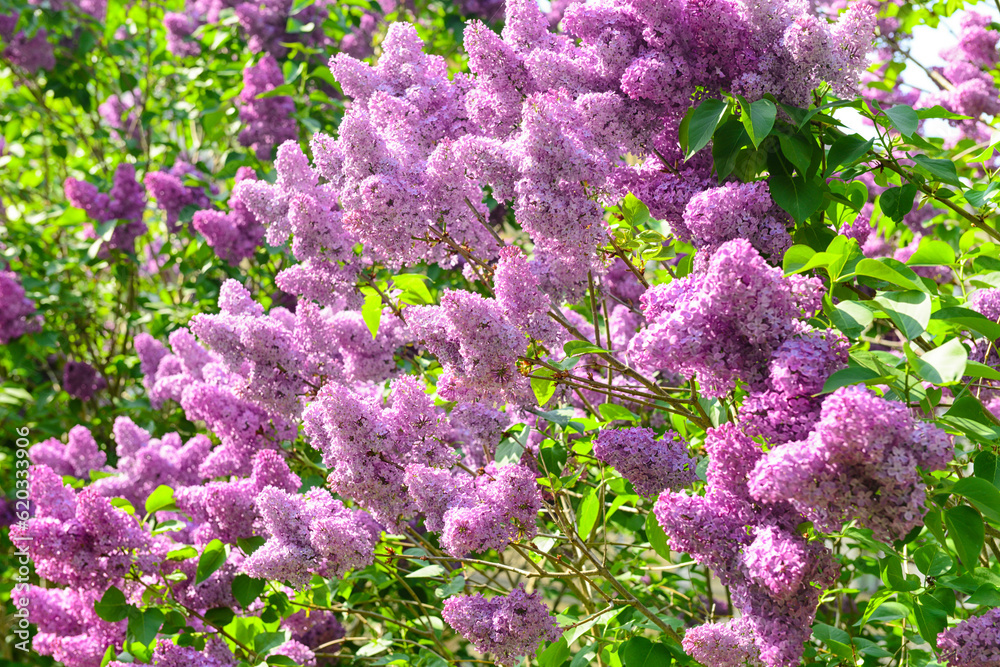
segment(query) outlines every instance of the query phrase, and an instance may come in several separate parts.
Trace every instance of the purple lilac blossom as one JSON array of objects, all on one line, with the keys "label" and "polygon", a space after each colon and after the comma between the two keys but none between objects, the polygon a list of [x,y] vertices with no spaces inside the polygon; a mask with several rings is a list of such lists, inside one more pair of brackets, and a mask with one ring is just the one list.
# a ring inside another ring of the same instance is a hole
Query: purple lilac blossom
[{"label": "purple lilac blossom", "polygon": [[[230,198],[230,209],[228,213],[211,209],[199,211],[194,214],[192,221],[193,228],[204,236],[217,255],[232,266],[237,266],[243,259],[252,258],[256,250],[263,242],[264,228],[253,213],[249,210],[244,202],[235,198]],[[235,179],[236,183],[254,178],[255,174],[249,167],[239,167]]]},{"label": "purple lilac blossom", "polygon": [[86,363],[69,360],[64,366],[62,385],[64,390],[71,396],[85,401],[90,399],[95,393],[104,389],[107,385],[105,378],[92,366]]},{"label": "purple lilac blossom", "polygon": [[101,470],[106,462],[106,455],[99,447],[89,429],[81,425],[76,425],[69,431],[66,445],[56,438],[50,438],[35,445],[29,450],[30,458],[33,464],[46,466],[60,476],[70,475],[87,479],[91,470]]},{"label": "purple lilac blossom", "polygon": [[446,291],[441,297],[439,306],[420,306],[407,309],[407,323],[410,330],[429,352],[435,355],[445,370],[438,383],[439,393],[450,400],[480,400],[497,403],[507,402],[526,403],[532,400],[528,382],[517,370],[517,360],[527,352],[527,339],[506,317],[502,305],[493,299],[485,298],[478,294],[464,291]]},{"label": "purple lilac blossom", "polygon": [[442,617],[452,627],[473,644],[478,651],[491,654],[498,665],[516,665],[524,655],[533,655],[537,647],[544,641],[552,642],[559,639],[561,631],[555,619],[537,591],[529,594],[521,584],[505,596],[498,596],[488,599],[481,595],[451,597],[445,601]]},{"label": "purple lilac blossom", "polygon": [[818,280],[797,275],[785,277],[780,269],[769,266],[746,239],[725,242],[713,255],[704,271],[664,285],[652,286],[641,299],[643,313],[649,325],[634,337],[629,346],[630,357],[641,367],[656,369],[664,368],[690,377],[696,375],[705,396],[720,396],[733,389],[738,378],[754,388],[763,386],[770,358],[784,341],[803,331],[805,326],[800,320],[816,311],[822,291]]},{"label": "purple lilac blossom", "polygon": [[628,428],[624,429],[602,429],[595,440],[593,450],[595,457],[617,469],[620,474],[631,482],[639,494],[646,496],[656,495],[667,489],[674,491],[696,480],[694,462],[688,454],[685,442],[675,434],[669,434],[657,440],[653,431],[646,428]]},{"label": "purple lilac blossom", "polygon": [[258,100],[259,95],[270,91],[284,84],[284,78],[277,62],[273,56],[265,55],[256,65],[248,66],[243,71],[243,89],[239,96],[241,104],[239,110],[240,120],[245,126],[239,136],[240,144],[251,148],[262,162],[273,158],[275,148],[286,141],[295,141],[298,135],[297,124],[291,116],[295,110],[295,104],[291,97],[279,95]]},{"label": "purple lilac blossom", "polygon": [[[142,219],[146,204],[145,193],[142,186],[136,179],[135,169],[134,165],[123,163],[117,167],[109,194],[102,193],[92,184],[72,178],[67,178],[64,183],[64,190],[67,198],[72,206],[83,209],[92,220],[99,224],[114,221],[118,221],[108,242],[108,247],[131,253],[134,249],[135,240],[148,230]],[[95,237],[95,227],[91,224],[86,227],[86,233],[91,239]]]},{"label": "purple lilac blossom", "polygon": [[764,437],[770,444],[779,444],[805,438],[819,419],[823,398],[820,394],[827,378],[839,369],[846,367],[850,344],[844,336],[833,330],[805,332],[786,341],[776,350],[770,363],[769,374],[765,390],[751,392],[745,399],[739,413],[740,420],[749,431]]},{"label": "purple lilac blossom", "polygon": [[990,667],[1000,663],[1000,609],[994,608],[979,616],[973,616],[946,630],[938,635],[937,643],[940,659],[951,667]]},{"label": "purple lilac blossom", "polygon": [[34,301],[28,299],[16,273],[9,271],[0,271],[0,344],[6,345],[27,333],[31,333],[41,330],[42,316],[37,314]]},{"label": "purple lilac blossom", "polygon": [[61,478],[47,466],[32,466],[30,470],[30,499],[35,507],[35,515],[25,523],[13,526],[10,531],[12,540],[22,540],[40,577],[78,589],[97,590],[121,580],[132,565],[132,552],[148,551],[150,538],[141,528],[136,518],[115,507],[94,488],[88,487],[78,493],[63,485]]},{"label": "purple lilac blossom", "polygon": [[181,212],[188,207],[203,209],[208,208],[211,203],[203,188],[199,185],[185,185],[185,178],[189,176],[199,179],[205,176],[192,165],[182,160],[178,160],[169,171],[148,172],[145,176],[144,183],[150,195],[156,199],[158,206],[165,212],[168,231],[178,231]]},{"label": "purple lilac blossom", "polygon": [[705,190],[692,197],[684,210],[682,223],[673,229],[681,241],[692,243],[705,254],[710,254],[724,242],[737,238],[748,239],[757,251],[777,265],[793,242],[786,228],[791,226],[791,219],[773,203],[766,183],[760,181],[751,183],[733,183]]},{"label": "purple lilac blossom", "polygon": [[67,667],[93,667],[100,664],[108,647],[113,647],[116,652],[124,645],[126,620],[114,623],[101,620],[94,610],[94,606],[101,596],[101,591],[81,590],[70,588],[43,588],[29,584],[21,595],[12,595],[12,602],[27,613],[27,619],[39,629],[32,639],[32,648],[40,655],[50,656]]},{"label": "purple lilac blossom", "polygon": [[375,545],[381,531],[365,512],[347,508],[322,488],[314,488],[302,495],[290,493],[269,485],[256,496],[255,503],[267,541],[244,561],[241,570],[253,577],[289,582],[294,587],[304,586],[314,573],[327,577],[340,577],[350,569],[367,567],[373,561]]},{"label": "purple lilac blossom", "polygon": [[952,438],[934,425],[915,420],[904,405],[881,398],[862,385],[839,388],[824,400],[819,421],[806,439],[773,448],[756,466],[750,480],[750,491],[757,500],[769,502],[788,501],[823,532],[837,532],[844,521],[856,520],[861,526],[872,529],[876,538],[886,541],[901,538],[923,521],[925,489],[918,467],[929,472],[944,469],[953,456]]}]

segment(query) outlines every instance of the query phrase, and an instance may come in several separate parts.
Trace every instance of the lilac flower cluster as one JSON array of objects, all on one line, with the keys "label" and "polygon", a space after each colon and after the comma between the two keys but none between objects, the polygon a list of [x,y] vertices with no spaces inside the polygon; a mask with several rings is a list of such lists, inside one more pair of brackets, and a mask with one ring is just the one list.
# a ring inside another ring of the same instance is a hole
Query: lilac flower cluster
[{"label": "lilac flower cluster", "polygon": [[156,200],[158,205],[165,213],[168,230],[174,232],[178,230],[181,212],[188,207],[200,209],[208,208],[211,203],[203,188],[199,185],[185,185],[185,179],[189,176],[199,180],[205,176],[194,166],[182,160],[178,160],[168,171],[147,172],[143,181],[149,193]]},{"label": "lilac flower cluster", "polygon": [[770,364],[770,372],[765,389],[752,392],[745,398],[739,414],[741,421],[749,431],[764,437],[769,443],[778,444],[805,438],[819,419],[823,398],[819,395],[827,378],[836,371],[846,366],[850,344],[844,336],[833,330],[805,332],[787,340],[776,350]]},{"label": "lilac flower cluster", "polygon": [[705,396],[720,396],[733,389],[738,378],[754,388],[762,387],[766,378],[767,365],[782,343],[803,331],[805,325],[799,319],[814,313],[820,304],[821,285],[818,279],[799,276],[784,277],[780,269],[769,266],[746,239],[737,239],[723,243],[712,256],[704,271],[670,283],[651,287],[641,298],[642,310],[649,325],[634,337],[629,346],[629,355],[641,368],[664,369],[690,376],[696,375]]},{"label": "lilac flower cluster", "polygon": [[287,582],[296,587],[304,586],[314,573],[327,577],[341,577],[349,569],[367,567],[373,560],[375,547],[382,529],[363,511],[349,509],[323,489],[315,487],[302,495],[267,486],[256,497],[255,502],[267,541],[244,561],[241,570],[253,577]]},{"label": "lilac flower cluster", "polygon": [[277,180],[274,184],[246,179],[237,184],[233,192],[233,202],[240,202],[265,226],[267,244],[280,247],[293,237],[291,249],[299,263],[279,273],[275,280],[281,290],[313,300],[323,305],[341,309],[346,298],[351,307],[358,305],[354,284],[359,265],[354,253],[355,239],[345,231],[338,204],[338,189],[331,183],[320,183],[320,179],[328,174],[320,155],[327,155],[330,138],[318,134],[312,138],[312,149],[317,158],[318,169],[313,169],[299,146],[293,142],[286,142],[279,147],[275,165]]},{"label": "lilac flower cluster", "polygon": [[331,489],[345,497],[353,499],[370,512],[381,523],[393,530],[399,530],[400,522],[412,517],[416,509],[406,493],[404,482],[404,468],[411,464],[451,467],[456,455],[445,443],[446,427],[438,410],[415,378],[407,376],[394,380],[387,405],[382,405],[379,396],[364,396],[342,385],[331,383],[321,389],[316,399],[305,410],[303,417],[304,429],[314,447],[323,453],[324,462],[331,471],[328,479]]},{"label": "lilac flower cluster", "polygon": [[[578,294],[585,285],[588,270],[603,271],[594,253],[605,237],[599,197],[616,198],[628,189],[663,192],[678,215],[692,195],[708,186],[708,164],[701,165],[694,179],[670,176],[655,154],[677,156],[676,129],[696,89],[737,91],[754,99],[769,91],[792,103],[808,104],[808,92],[824,77],[842,92],[856,85],[872,37],[873,11],[864,5],[849,10],[835,26],[818,20],[793,4],[765,8],[719,0],[708,10],[645,2],[576,3],[567,8],[563,21],[567,35],[550,34],[546,18],[531,0],[511,0],[502,39],[481,23],[472,22],[464,33],[471,74],[448,78],[443,59],[425,54],[412,26],[391,24],[377,65],[372,67],[343,53],[332,58],[331,69],[352,101],[335,141],[318,134],[312,150],[320,173],[338,190],[344,225],[377,260],[393,265],[448,259],[449,244],[436,242],[444,233],[482,259],[493,259],[499,249],[480,221],[487,219],[480,192],[487,185],[499,202],[513,201],[519,223],[532,238],[539,284],[549,295]],[[761,222],[769,252],[780,253],[782,224],[774,216]],[[649,156],[634,168],[620,162],[622,155]]]},{"label": "lilac flower cluster", "polygon": [[991,17],[970,11],[963,14],[960,26],[959,43],[941,54],[947,63],[938,72],[951,83],[952,87],[925,96],[927,106],[938,104],[957,114],[970,116],[972,120],[956,120],[950,122],[960,128],[965,135],[978,140],[988,139],[990,133],[978,123],[981,116],[992,116],[1000,113],[1000,94],[990,73],[981,68],[992,68],[1000,58],[997,48],[1000,33],[990,28]]},{"label": "lilac flower cluster", "polygon": [[994,607],[981,616],[971,617],[963,621],[956,626],[948,629],[938,635],[937,642],[940,658],[951,667],[988,667],[1000,663],[1000,609]]},{"label": "lilac flower cluster", "polygon": [[498,665],[516,665],[524,655],[533,655],[537,647],[544,641],[557,641],[562,634],[555,619],[537,592],[527,593],[521,584],[505,596],[498,596],[488,599],[481,595],[451,597],[445,602],[442,614],[445,621],[472,643],[479,652],[491,654]]},{"label": "lilac flower cluster", "polygon": [[680,240],[693,244],[702,251],[698,258],[709,255],[725,242],[737,238],[746,239],[773,264],[778,264],[791,244],[791,237],[786,230],[792,221],[771,199],[766,183],[762,182],[735,183],[705,190],[691,197],[684,211],[682,223],[673,229]]},{"label": "lilac flower cluster", "polygon": [[47,40],[47,33],[44,28],[40,28],[30,37],[24,30],[14,32],[19,19],[19,13],[0,14],[0,41],[5,42],[5,48],[0,52],[5,59],[29,74],[33,74],[39,70],[49,70],[55,67],[55,57],[53,45]]},{"label": "lilac flower cluster", "polygon": [[243,89],[239,95],[240,105],[239,111],[240,119],[245,125],[239,136],[240,144],[251,148],[260,160],[271,160],[276,147],[286,141],[295,141],[298,135],[297,125],[291,115],[295,110],[295,104],[290,96],[277,96],[258,99],[258,95],[268,92],[284,84],[284,76],[274,56],[266,55],[255,65],[247,66],[243,71]]},{"label": "lilac flower cluster", "polygon": [[189,331],[181,328],[170,335],[173,352],[147,334],[140,334],[135,341],[135,348],[140,359],[146,389],[151,402],[157,407],[167,400],[178,401],[191,421],[202,421],[221,440],[221,447],[215,447],[199,466],[205,478],[233,474],[249,474],[253,457],[259,449],[275,449],[281,440],[295,438],[296,428],[285,418],[271,413],[238,395],[239,388],[247,382],[244,376],[228,371],[220,357],[203,349]]},{"label": "lilac flower cluster", "polygon": [[925,489],[918,467],[928,471],[944,469],[953,457],[952,439],[936,426],[915,420],[903,404],[882,399],[863,386],[841,387],[824,400],[819,420],[805,439],[773,448],[756,466],[749,483],[750,491],[757,500],[772,502],[789,502],[819,529],[825,532],[837,532],[845,521],[854,520],[873,531],[876,538],[886,541],[901,538],[922,522]]},{"label": "lilac flower cluster", "polygon": [[685,442],[677,435],[655,439],[655,433],[649,428],[629,428],[625,429],[603,429],[594,441],[594,455],[602,461],[616,468],[620,474],[631,482],[639,494],[649,496],[658,494],[666,489],[674,491],[696,480],[694,462],[688,454]]},{"label": "lilac flower cluster", "polygon": [[31,447],[29,454],[33,464],[46,466],[60,476],[70,475],[78,478],[87,479],[91,470],[101,470],[106,462],[106,455],[99,447],[90,430],[80,424],[70,430],[65,444],[56,438],[50,438]]},{"label": "lilac flower cluster", "polygon": [[85,401],[90,399],[95,393],[104,389],[107,385],[105,378],[92,366],[86,363],[69,360],[64,364],[62,387],[71,396]]},{"label": "lilac flower cluster", "polygon": [[41,329],[42,316],[37,314],[34,301],[26,297],[25,292],[16,273],[9,271],[0,271],[0,344],[5,345],[27,333],[35,332]]},{"label": "lilac flower cluster", "polygon": [[[206,240],[218,256],[234,267],[244,259],[252,257],[263,240],[264,228],[255,215],[246,207],[245,203],[231,197],[229,213],[211,209],[198,211],[193,216],[192,225]],[[255,174],[249,167],[239,167],[235,179],[236,183],[254,178]]]},{"label": "lilac flower cluster", "polygon": [[530,401],[530,392],[527,380],[517,370],[517,359],[527,353],[527,339],[505,316],[504,309],[498,301],[467,291],[449,291],[441,295],[439,306],[419,306],[407,310],[407,324],[412,333],[438,360],[445,369],[438,383],[438,393],[450,400],[478,400],[523,403]]},{"label": "lilac flower cluster", "polygon": [[98,113],[107,125],[112,128],[113,135],[124,141],[129,140],[138,142],[143,134],[140,120],[136,113],[135,95],[129,91],[121,95],[111,95],[102,103],[98,106]]},{"label": "lilac flower cluster", "polygon": [[27,613],[28,620],[39,628],[32,640],[32,647],[38,654],[49,656],[68,667],[92,667],[100,664],[108,647],[121,648],[124,642],[126,621],[111,623],[103,620],[97,616],[94,606],[101,596],[100,592],[73,588],[44,588],[30,584],[21,594],[11,596],[12,602]]},{"label": "lilac flower cluster", "polygon": [[797,664],[810,634],[820,591],[833,583],[837,572],[836,562],[821,542],[809,542],[795,530],[803,517],[784,499],[762,502],[751,496],[750,476],[764,455],[761,447],[730,423],[708,431],[705,444],[709,459],[706,493],[702,496],[681,492],[664,491],[653,509],[674,550],[684,551],[712,570],[730,588],[733,602],[743,616],[726,624],[707,625],[686,632],[683,644],[688,654],[705,664],[787,666]]},{"label": "lilac flower cluster", "polygon": [[94,488],[88,487],[78,493],[63,484],[62,479],[48,467],[35,465],[30,470],[31,483],[29,497],[35,508],[35,515],[24,524],[16,524],[10,529],[11,540],[22,540],[40,577],[83,590],[104,590],[108,584],[118,581],[130,569],[134,551],[148,551],[151,539],[141,528],[136,518],[115,507]]},{"label": "lilac flower cluster", "polygon": [[282,44],[298,42],[308,47],[322,48],[329,45],[329,39],[320,27],[329,15],[328,3],[322,0],[300,10],[294,16],[302,25],[313,24],[317,27],[310,32],[288,32],[287,28],[291,17],[292,3],[282,0],[267,0],[263,2],[248,2],[241,0],[190,0],[184,13],[169,12],[164,15],[164,22],[167,32],[167,47],[177,57],[189,57],[198,55],[201,51],[201,45],[191,37],[194,32],[202,23],[215,24],[220,22],[220,13],[226,9],[233,9],[250,50],[255,53],[265,52],[280,58],[287,54],[288,48]]},{"label": "lilac flower cluster", "polygon": [[[68,177],[64,183],[65,195],[72,206],[83,209],[91,219],[99,224],[114,221],[118,221],[108,242],[108,247],[128,252],[134,252],[135,240],[148,230],[142,219],[146,204],[145,193],[141,184],[136,179],[135,168],[132,164],[122,163],[116,169],[111,190],[108,194],[103,193],[93,184]],[[88,225],[87,230],[88,235],[93,238],[96,231],[92,225]]]}]

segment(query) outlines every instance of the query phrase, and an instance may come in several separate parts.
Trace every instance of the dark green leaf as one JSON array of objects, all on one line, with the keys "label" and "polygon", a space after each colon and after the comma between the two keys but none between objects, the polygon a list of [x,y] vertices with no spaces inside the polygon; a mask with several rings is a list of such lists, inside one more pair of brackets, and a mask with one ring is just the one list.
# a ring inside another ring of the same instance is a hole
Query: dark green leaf
[{"label": "dark green leaf", "polygon": [[751,141],[755,148],[759,147],[763,139],[771,132],[776,118],[776,107],[774,103],[766,99],[756,101],[749,105],[749,110],[746,106],[746,100],[741,99],[743,111],[741,119]]},{"label": "dark green leaf", "polygon": [[263,591],[265,586],[265,581],[260,579],[252,578],[245,574],[239,574],[234,579],[232,583],[232,591],[235,598],[240,605],[245,608],[250,606],[260,595]]},{"label": "dark green leaf", "polygon": [[896,105],[883,110],[891,123],[905,138],[915,133],[919,126],[919,118],[911,106],[904,105]]},{"label": "dark green leaf", "polygon": [[116,587],[112,586],[104,594],[101,599],[95,603],[94,608],[98,616],[103,620],[110,622],[117,622],[126,618],[129,606],[123,593]]},{"label": "dark green leaf", "polygon": [[695,109],[688,120],[686,128],[682,128],[681,142],[685,149],[685,159],[689,158],[706,146],[711,139],[719,123],[727,112],[727,105],[723,100],[709,98],[702,101],[700,105]]},{"label": "dark green leaf", "polygon": [[198,561],[195,584],[200,583],[210,576],[224,564],[228,555],[228,548],[219,539],[213,539],[206,546]]},{"label": "dark green leaf", "polygon": [[663,644],[654,643],[644,637],[636,636],[624,643],[619,651],[623,667],[663,667],[671,664],[673,659],[670,650]]},{"label": "dark green leaf", "polygon": [[961,188],[962,184],[957,175],[956,165],[950,160],[946,159],[933,159],[923,155],[917,155],[912,158],[918,165],[926,170],[938,180]]},{"label": "dark green leaf", "polygon": [[970,570],[978,566],[978,558],[983,548],[985,531],[983,522],[979,512],[965,504],[950,509],[945,512],[945,523],[948,529],[949,536],[953,541],[963,567]]},{"label": "dark green leaf", "polygon": [[141,611],[133,607],[128,610],[128,631],[138,642],[148,647],[156,637],[164,621],[164,615],[159,609],[151,608]]},{"label": "dark green leaf", "polygon": [[729,118],[716,130],[713,140],[712,151],[715,168],[720,183],[732,173],[736,165],[739,152],[750,144],[750,139],[743,124],[734,118]]},{"label": "dark green leaf", "polygon": [[866,140],[856,134],[843,136],[837,139],[831,147],[827,156],[827,163],[826,176],[833,175],[841,165],[849,166],[869,151],[873,145],[873,139]]},{"label": "dark green leaf", "polygon": [[908,183],[900,187],[893,187],[886,190],[879,196],[879,202],[883,213],[892,220],[899,222],[912,210],[914,203],[914,199],[918,190],[915,185]]},{"label": "dark green leaf", "polygon": [[667,535],[656,518],[654,512],[650,511],[647,516],[645,524],[645,529],[647,536],[654,551],[662,558],[669,560],[670,552]]},{"label": "dark green leaf", "polygon": [[784,171],[773,172],[769,183],[770,191],[772,198],[776,204],[792,216],[796,222],[801,223],[817,210],[823,201],[823,188],[821,184],[806,180],[801,176],[790,176]]},{"label": "dark green leaf", "polygon": [[987,480],[977,477],[967,477],[957,481],[951,489],[952,493],[963,497],[970,501],[989,520],[1000,525],[1000,490]]},{"label": "dark green leaf", "polygon": [[229,607],[218,607],[207,610],[203,616],[209,624],[218,627],[223,627],[229,624],[235,616],[234,612]]}]

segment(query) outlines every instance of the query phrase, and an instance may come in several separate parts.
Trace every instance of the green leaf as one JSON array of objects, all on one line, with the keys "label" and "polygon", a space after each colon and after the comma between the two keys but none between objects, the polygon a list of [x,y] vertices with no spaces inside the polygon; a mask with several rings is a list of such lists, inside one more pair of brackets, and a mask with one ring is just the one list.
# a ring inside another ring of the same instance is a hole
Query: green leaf
[{"label": "green leaf", "polygon": [[917,249],[913,254],[905,263],[909,266],[942,266],[940,265],[953,266],[956,262],[956,258],[954,250],[946,242],[935,239],[930,234],[922,238]]},{"label": "green leaf", "polygon": [[873,299],[889,317],[898,329],[906,336],[907,340],[913,340],[919,336],[925,331],[930,319],[932,305],[930,296],[923,292],[915,290],[893,292],[885,292],[878,295]]},{"label": "green leaf", "polygon": [[204,617],[209,624],[216,627],[223,627],[231,623],[235,616],[234,612],[229,607],[216,607],[206,611]]},{"label": "green leaf", "polygon": [[826,173],[827,177],[836,172],[838,167],[845,165],[849,166],[871,149],[873,145],[873,139],[866,140],[857,134],[843,136],[837,139],[830,148],[827,157],[827,166]]},{"label": "green leaf", "polygon": [[570,652],[568,644],[564,638],[560,637],[559,640],[550,644],[538,655],[537,659],[538,667],[559,667],[569,658]]},{"label": "green leaf", "polygon": [[639,416],[633,413],[626,408],[620,405],[609,403],[604,403],[597,407],[599,412],[606,421],[623,420],[633,422],[639,422]]},{"label": "green leaf", "polygon": [[774,171],[772,175],[769,184],[771,196],[775,203],[792,216],[795,221],[801,224],[814,212],[819,208],[823,201],[823,189],[822,185],[812,181],[807,181],[801,176],[791,176],[783,171]]},{"label": "green leaf", "polygon": [[653,511],[649,511],[645,523],[645,532],[652,548],[660,557],[669,560],[670,556],[670,552],[667,535],[658,521]]},{"label": "green leaf", "polygon": [[100,600],[95,602],[94,609],[97,615],[103,620],[114,623],[125,619],[128,614],[129,606],[123,593],[117,587],[112,586],[105,592]]},{"label": "green leaf", "polygon": [[282,96],[291,96],[297,94],[297,89],[292,83],[286,83],[264,92],[257,95],[255,99],[264,99]]},{"label": "green leaf", "polygon": [[115,655],[114,646],[110,644],[107,648],[102,659],[99,667],[106,667],[111,661],[115,659]]},{"label": "green leaf", "polygon": [[566,356],[580,356],[586,354],[591,354],[610,353],[609,351],[596,345],[587,341],[577,340],[571,340],[563,345],[563,349]]},{"label": "green leaf", "polygon": [[976,507],[989,520],[1000,525],[1000,490],[987,480],[977,477],[967,477],[957,481],[950,490],[954,494],[964,497]]},{"label": "green leaf", "polygon": [[791,246],[785,253],[782,266],[784,274],[787,276],[802,271],[813,257],[817,254],[815,250],[806,245],[797,244]]},{"label": "green leaf", "polygon": [[743,110],[741,120],[755,149],[759,147],[762,141],[771,132],[776,118],[776,107],[774,103],[766,99],[758,100],[749,105],[747,110],[746,100],[740,97],[741,105]]},{"label": "green leaf", "polygon": [[983,522],[979,512],[969,506],[962,505],[946,510],[944,520],[961,562],[965,569],[972,570],[978,565],[978,558],[983,548],[985,531]]},{"label": "green leaf", "polygon": [[110,500],[110,504],[114,507],[122,510],[130,515],[135,515],[135,509],[128,499],[115,497]]},{"label": "green leaf", "polygon": [[192,546],[188,545],[184,545],[179,547],[176,547],[168,552],[166,556],[168,560],[182,561],[197,556],[198,554],[197,550]]},{"label": "green leaf", "polygon": [[791,134],[780,131],[777,135],[782,153],[796,168],[802,174],[807,173],[813,162],[814,153],[819,149],[811,135],[807,138],[800,133]]},{"label": "green leaf", "polygon": [[900,187],[892,187],[886,190],[879,195],[879,204],[883,214],[896,222],[902,221],[905,216],[912,210],[918,189],[915,185],[908,183]]},{"label": "green leaf", "polygon": [[183,522],[178,520],[168,520],[159,523],[151,532],[153,536],[169,532],[176,532],[184,529],[187,525]]},{"label": "green leaf", "polygon": [[532,371],[533,376],[530,383],[533,392],[540,407],[545,405],[551,399],[555,392],[556,388],[556,384],[553,380],[549,379],[555,375],[553,370],[546,368],[537,368]]},{"label": "green leaf", "polygon": [[284,631],[280,632],[267,632],[258,634],[254,637],[253,646],[255,652],[259,654],[265,654],[272,649],[286,642],[288,637],[287,632]]},{"label": "green leaf", "polygon": [[451,581],[436,588],[434,592],[436,597],[440,599],[448,598],[461,593],[464,589],[466,581],[462,575],[456,575]]},{"label": "green leaf", "polygon": [[644,637],[636,636],[624,643],[618,652],[624,667],[661,667],[672,664],[673,659],[670,651],[664,644],[654,643]]},{"label": "green leaf", "polygon": [[928,544],[914,552],[913,557],[914,562],[920,572],[927,576],[936,577],[948,572],[954,564],[951,558],[935,544]]},{"label": "green leaf", "polygon": [[262,546],[266,542],[265,538],[259,536],[255,536],[250,538],[240,538],[236,541],[238,546],[245,554],[249,555],[253,553]]},{"label": "green leaf", "polygon": [[904,137],[908,137],[918,130],[919,124],[919,118],[912,107],[905,105],[896,105],[883,110],[894,128]]},{"label": "green leaf", "polygon": [[361,311],[363,319],[374,341],[378,332],[383,308],[381,295],[373,290],[365,294],[364,302]]},{"label": "green leaf", "polygon": [[131,606],[128,611],[128,631],[137,641],[145,646],[149,646],[157,636],[164,620],[164,615],[159,609],[151,608],[141,611]]},{"label": "green leaf", "polygon": [[208,578],[224,564],[228,555],[228,547],[222,543],[219,539],[213,539],[206,546],[198,561],[195,584],[200,583]]},{"label": "green leaf", "polygon": [[983,335],[992,340],[1000,339],[1000,325],[977,312],[970,309],[958,307],[941,308],[932,315],[932,319],[942,320],[966,330],[974,331]]},{"label": "green leaf", "polygon": [[859,261],[855,268],[855,274],[869,277],[896,285],[905,289],[926,291],[926,287],[920,281],[916,274],[899,262],[894,263],[887,259],[879,260],[865,258]]},{"label": "green leaf", "polygon": [[998,464],[997,456],[992,452],[984,451],[978,454],[974,461],[974,473],[975,477],[983,479],[1000,489],[1000,467]]},{"label": "green leaf", "polygon": [[592,487],[580,503],[577,515],[578,532],[583,539],[587,540],[592,530],[596,524],[600,509],[600,500],[596,489]]},{"label": "green leaf", "polygon": [[813,627],[813,636],[822,641],[837,657],[847,660],[854,660],[854,651],[851,647],[851,638],[849,634],[841,629],[837,628],[821,623],[816,623]]},{"label": "green leaf", "polygon": [[997,586],[987,583],[983,583],[966,601],[966,603],[976,605],[992,607],[996,607],[1000,606],[1000,590]]},{"label": "green leaf", "polygon": [[689,118],[686,127],[682,127],[681,134],[681,142],[685,149],[685,161],[706,146],[711,139],[717,126],[727,112],[727,105],[723,100],[709,98],[702,101],[700,105],[695,109]]},{"label": "green leaf", "polygon": [[713,139],[712,152],[715,167],[720,183],[733,172],[742,149],[749,145],[750,139],[743,124],[734,118],[728,118],[716,131]]},{"label": "green leaf", "polygon": [[948,612],[939,600],[932,595],[928,593],[917,597],[914,607],[914,616],[920,636],[935,648],[938,634],[946,628]]},{"label": "green leaf", "polygon": [[951,185],[962,187],[962,184],[958,177],[956,166],[951,160],[945,159],[933,159],[923,155],[916,155],[911,158],[921,167],[927,171],[938,180]]},{"label": "green leaf", "polygon": [[418,569],[404,576],[407,578],[428,578],[439,577],[447,573],[444,567],[438,564],[432,564]]},{"label": "green leaf", "polygon": [[232,591],[235,598],[240,605],[245,608],[250,606],[260,595],[264,591],[266,581],[259,579],[250,577],[245,574],[239,574],[234,579],[232,583]]},{"label": "green leaf", "polygon": [[159,485],[149,496],[145,502],[145,509],[147,514],[151,514],[163,509],[174,509],[174,493],[171,487],[164,485]]},{"label": "green leaf", "polygon": [[855,339],[863,333],[871,324],[874,318],[872,311],[857,301],[841,301],[832,308],[828,314],[833,324],[841,331],[851,339]]},{"label": "green leaf", "polygon": [[877,372],[868,368],[858,366],[854,366],[839,370],[830,375],[825,382],[821,393],[830,393],[842,387],[865,383],[872,380],[880,379],[881,375]]},{"label": "green leaf", "polygon": [[926,353],[922,357],[917,357],[908,346],[906,352],[919,377],[936,385],[943,385],[950,384],[960,381],[965,374],[968,352],[964,346],[958,338],[953,338],[942,345]]}]

